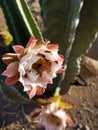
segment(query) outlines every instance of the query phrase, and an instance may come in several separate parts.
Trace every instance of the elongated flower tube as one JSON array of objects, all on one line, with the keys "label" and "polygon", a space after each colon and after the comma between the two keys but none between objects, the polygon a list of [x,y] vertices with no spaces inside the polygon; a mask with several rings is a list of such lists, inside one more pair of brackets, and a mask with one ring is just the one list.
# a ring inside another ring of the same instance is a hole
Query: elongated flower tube
[{"label": "elongated flower tube", "polygon": [[52,84],[53,82],[53,78],[55,78],[56,77],[58,73],[62,73],[64,71],[62,65],[64,59],[63,56],[58,54],[58,44],[50,44],[50,42],[48,41],[44,42],[41,40],[36,39],[34,36],[31,36],[31,37],[25,48],[23,46],[17,45],[13,46],[15,53],[7,53],[4,55],[3,55],[2,59],[6,65],[8,65],[6,69],[2,74],[2,75],[7,76],[5,83],[8,85],[17,84],[15,83],[19,82],[23,85],[24,89],[24,90],[28,95],[30,99],[36,94],[39,95],[43,94],[47,86],[47,84]]}]

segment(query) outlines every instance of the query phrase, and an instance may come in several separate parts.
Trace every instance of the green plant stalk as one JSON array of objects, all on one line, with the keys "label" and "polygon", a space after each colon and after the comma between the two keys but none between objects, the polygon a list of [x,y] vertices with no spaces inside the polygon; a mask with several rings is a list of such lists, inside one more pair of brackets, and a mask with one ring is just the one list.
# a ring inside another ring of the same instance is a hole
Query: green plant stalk
[{"label": "green plant stalk", "polygon": [[83,1],[79,1],[78,3],[78,0],[70,0],[69,3],[69,10],[67,19],[66,24],[66,29],[64,34],[62,34],[62,42],[63,40],[62,48],[62,52],[65,57],[65,62],[66,64],[71,51],[73,43],[75,38],[76,32],[80,18],[80,12],[83,5]]},{"label": "green plant stalk", "polygon": [[[65,85],[64,89],[61,85],[62,85],[62,81],[65,80],[66,76],[64,79],[64,77],[66,74],[66,69],[68,66],[68,64],[67,64],[69,60],[70,55],[72,48],[74,42],[77,29],[80,18],[80,12],[82,8],[83,4],[83,1],[79,1],[79,2],[75,0],[70,0],[69,3],[69,8],[68,17],[67,21],[66,28],[65,32],[62,36],[63,39],[62,40],[64,44],[64,48],[65,47],[62,51],[62,52],[64,55],[65,61],[64,65],[65,71],[61,76],[61,80],[60,78],[58,85],[61,89],[60,90],[60,94],[64,93],[63,92],[63,90],[65,95],[66,87],[65,89],[66,85]],[[69,75],[68,77],[68,82],[70,82],[70,78],[72,77],[69,78]],[[70,67],[74,68],[76,68],[72,66],[75,65],[76,64],[71,64],[73,65]],[[64,51],[65,49],[65,53]],[[63,46],[62,47],[63,49]],[[71,73],[70,75],[71,76]]]},{"label": "green plant stalk", "polygon": [[64,94],[69,91],[70,87],[70,85],[73,81],[75,76],[80,72],[80,66],[81,56],[85,54],[89,49],[93,43],[94,41],[97,37],[97,35],[96,35],[98,31],[98,13],[97,9],[98,5],[98,1],[96,0],[95,1],[89,0],[90,1],[86,0],[84,2],[84,3],[83,7],[81,11],[81,13],[79,25],[77,29],[75,40],[72,47],[70,55],[68,59],[67,67],[65,75],[61,85],[61,94]]},{"label": "green plant stalk", "polygon": [[30,11],[26,2],[26,0],[10,0],[10,4],[8,0],[2,0],[0,3],[3,9],[7,22],[9,26],[9,31],[10,29],[12,36],[13,34],[14,40],[14,44],[21,44],[25,46],[25,45],[29,39],[30,37],[30,35],[35,35],[36,38],[41,39],[43,40],[41,32],[35,20]]},{"label": "green plant stalk", "polygon": [[[68,14],[68,0],[63,0],[59,1],[55,0],[48,0],[50,1],[44,0],[40,0],[41,9],[44,26],[45,29],[44,34],[44,38],[48,39],[53,43],[58,43],[60,46],[59,45],[60,49],[60,54],[62,51],[62,47],[61,47],[63,43],[62,40],[62,35],[65,31],[66,26],[66,22]],[[64,46],[63,47],[64,49]]]},{"label": "green plant stalk", "polygon": [[[62,75],[60,80],[58,84],[59,88],[60,86],[61,88],[60,93],[63,94],[63,90],[65,95],[66,88],[67,89],[68,89],[69,91],[70,86],[69,84],[68,88],[66,87],[66,84],[65,87],[61,87],[63,86],[65,86],[63,84],[62,86],[62,81],[64,82],[66,77],[68,77],[67,81],[69,81],[66,83],[70,83],[71,81],[72,76],[71,73],[73,72],[69,73],[66,75],[66,71],[67,67],[69,66],[68,63],[71,51],[72,51],[72,47],[75,39],[77,29],[80,19],[80,13],[83,5],[83,1],[81,0],[82,1],[74,0],[70,0],[69,3],[69,9],[67,22],[66,27],[65,33],[62,35],[63,40],[62,38],[63,43],[65,43],[64,46],[65,47],[62,51],[62,52],[64,55],[65,61],[64,65],[65,71]],[[73,62],[70,67],[73,69],[73,68],[75,69],[76,64]],[[66,76],[69,75],[71,76],[69,77],[70,76]],[[74,71],[76,70],[71,70]],[[65,49],[65,53],[64,51]]]},{"label": "green plant stalk", "polygon": [[26,24],[31,35],[34,34],[32,35],[36,36],[37,39],[39,39],[43,40],[42,34],[40,30],[34,17],[33,17],[31,12],[27,4],[26,0],[19,0],[21,1],[17,0],[16,1],[18,6],[22,16],[23,16],[25,23]]}]

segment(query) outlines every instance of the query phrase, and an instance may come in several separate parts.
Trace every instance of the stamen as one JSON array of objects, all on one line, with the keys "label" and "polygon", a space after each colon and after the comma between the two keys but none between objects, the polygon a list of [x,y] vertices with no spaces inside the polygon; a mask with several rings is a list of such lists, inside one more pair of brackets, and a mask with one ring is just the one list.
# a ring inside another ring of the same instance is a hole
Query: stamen
[{"label": "stamen", "polygon": [[53,61],[57,64],[58,64],[58,61]]},{"label": "stamen", "polygon": [[45,58],[45,55],[40,53],[36,56],[39,56],[43,58]]},{"label": "stamen", "polygon": [[46,50],[45,52],[48,53],[52,53],[50,51]]}]

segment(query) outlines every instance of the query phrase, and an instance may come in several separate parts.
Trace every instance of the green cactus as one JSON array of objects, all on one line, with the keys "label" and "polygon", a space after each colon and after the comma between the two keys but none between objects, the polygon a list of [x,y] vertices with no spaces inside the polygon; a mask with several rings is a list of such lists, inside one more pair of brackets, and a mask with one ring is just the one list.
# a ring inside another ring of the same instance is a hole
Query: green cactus
[{"label": "green cactus", "polygon": [[5,85],[4,81],[0,80],[0,90],[2,94],[3,94],[6,99],[13,103],[21,103],[19,102],[28,103],[34,103],[32,102],[34,101],[30,100],[29,99],[26,94],[27,93],[23,92],[23,90],[22,86],[18,86],[17,88],[17,85],[9,86]]},{"label": "green cactus", "polygon": [[[65,30],[66,24],[65,24],[67,20],[67,19],[66,15],[68,10],[68,0],[63,0],[59,1],[55,0],[40,0],[41,10],[42,18],[44,23],[44,27],[45,29],[44,34],[43,34],[45,38],[50,40],[52,42],[60,43],[60,49],[62,49],[62,43],[61,45],[62,41],[61,43],[62,36],[65,32],[66,28]],[[64,7],[64,8],[61,7],[65,6]]]},{"label": "green cactus", "polygon": [[[81,56],[85,54],[89,49],[93,43],[96,38],[97,38],[98,26],[98,10],[97,12],[98,8],[97,9],[98,5],[98,1],[96,0],[95,1],[89,0],[90,1],[86,0],[84,2],[84,4],[82,10],[81,9],[80,21],[79,25],[77,29],[75,40],[74,42],[70,53],[70,57],[68,59],[67,68],[64,79],[61,85],[61,93],[63,94],[69,90],[70,83],[74,81],[73,80],[76,74],[78,74],[80,70],[80,68],[79,64],[81,60]],[[66,87],[64,90],[64,86]]]},{"label": "green cactus", "polygon": [[[89,0],[65,0],[60,1],[52,0],[44,0],[42,1],[40,0],[40,4],[42,9],[42,16],[44,24],[45,30],[45,38],[47,38],[51,40],[52,42],[56,42],[60,44],[60,49],[61,53],[65,56],[65,63],[67,67],[67,68],[65,72],[64,77],[62,76],[60,77],[59,78],[60,82],[58,83],[60,87],[60,83],[61,85],[61,94],[65,94],[69,89],[70,87],[70,83],[73,82],[74,78],[79,72],[79,65],[80,61],[79,60],[84,53],[89,49],[89,47],[93,42],[95,38],[95,35],[98,31],[98,19],[97,21],[98,13],[97,9],[98,5],[98,1],[96,0],[95,1]],[[60,81],[60,79],[61,77],[63,78]],[[82,6],[83,4],[83,8],[81,8]],[[78,27],[78,23],[79,21],[79,25]],[[62,84],[61,81],[63,79]]]},{"label": "green cactus", "polygon": [[29,39],[30,37],[30,35],[34,34],[36,38],[41,39],[43,40],[40,30],[38,27],[36,22],[34,18],[31,13],[30,9],[28,7],[26,0],[10,0],[10,2],[9,4],[9,0],[1,0],[0,2],[0,6],[1,6],[4,12],[7,22],[10,31],[13,36],[14,44],[21,44],[25,46],[25,45]]}]

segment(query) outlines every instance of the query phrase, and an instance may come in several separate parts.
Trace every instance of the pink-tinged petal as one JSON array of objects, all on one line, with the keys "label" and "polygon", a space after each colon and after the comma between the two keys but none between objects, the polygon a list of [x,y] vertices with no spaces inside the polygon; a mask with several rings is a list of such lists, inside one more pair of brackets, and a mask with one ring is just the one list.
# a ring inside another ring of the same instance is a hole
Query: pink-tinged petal
[{"label": "pink-tinged petal", "polygon": [[48,41],[47,39],[45,42],[46,45],[50,43],[49,39]]},{"label": "pink-tinged petal", "polygon": [[51,44],[47,45],[47,48],[51,50],[58,50],[58,46],[59,48],[58,44]]},{"label": "pink-tinged petal", "polygon": [[43,44],[42,40],[36,40],[36,44],[34,45],[33,49],[37,49],[41,47]]},{"label": "pink-tinged petal", "polygon": [[45,88],[38,86],[37,85],[36,91],[37,95],[41,95],[45,92]]},{"label": "pink-tinged petal", "polygon": [[36,109],[34,113],[33,111],[33,115],[30,117],[34,118],[38,117],[41,112],[40,108],[37,112]]},{"label": "pink-tinged petal", "polygon": [[24,51],[25,50],[23,46],[18,45],[14,45],[13,48],[17,55],[21,55]]},{"label": "pink-tinged petal", "polygon": [[1,74],[5,76],[11,77],[15,76],[18,72],[18,68],[19,62],[14,62],[10,63],[7,67],[7,69]]},{"label": "pink-tinged petal", "polygon": [[30,45],[36,43],[34,41],[36,40],[34,36],[32,35],[29,40],[26,46],[27,49]]},{"label": "pink-tinged petal", "polygon": [[57,74],[62,73],[65,71],[63,70],[65,69],[61,68],[57,71],[56,72]]},{"label": "pink-tinged petal", "polygon": [[49,84],[53,84],[53,81],[51,77],[48,81]]},{"label": "pink-tinged petal", "polygon": [[66,120],[69,126],[75,126],[74,122],[73,121],[70,117],[70,115],[69,117],[66,113]]},{"label": "pink-tinged petal", "polygon": [[30,99],[35,96],[36,92],[36,88],[32,88],[31,90],[27,91],[27,93]]},{"label": "pink-tinged petal", "polygon": [[5,54],[4,54],[2,58],[3,62],[7,65],[11,63],[12,62],[19,60],[18,59],[17,55],[13,53],[7,53]]},{"label": "pink-tinged petal", "polygon": [[59,55],[59,59],[58,60],[62,62],[64,61],[64,56],[63,55]]},{"label": "pink-tinged petal", "polygon": [[16,84],[19,80],[19,74],[15,75],[16,76],[6,78],[5,83],[8,85]]}]

